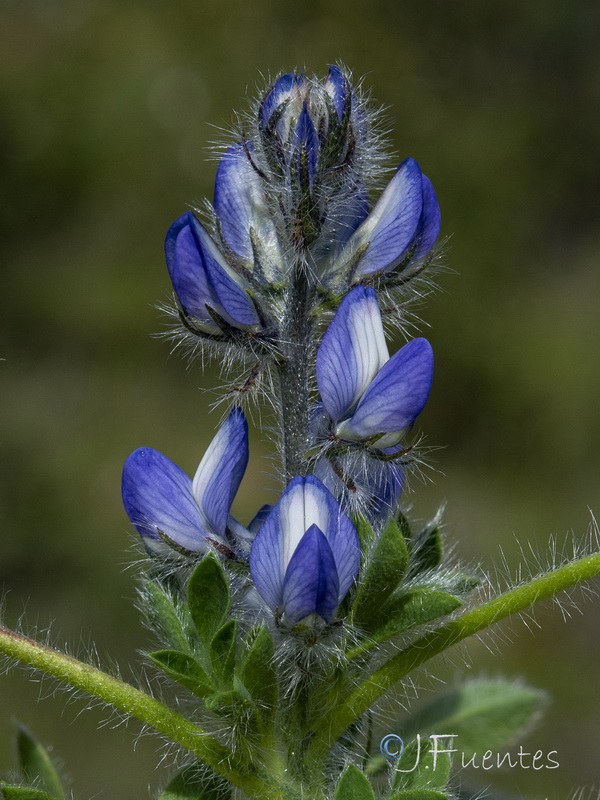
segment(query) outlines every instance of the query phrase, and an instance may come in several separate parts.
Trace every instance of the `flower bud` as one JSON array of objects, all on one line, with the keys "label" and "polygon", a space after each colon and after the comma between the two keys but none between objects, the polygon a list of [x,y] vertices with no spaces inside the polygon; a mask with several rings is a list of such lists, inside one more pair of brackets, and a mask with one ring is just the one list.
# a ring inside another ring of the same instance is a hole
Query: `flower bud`
[{"label": "flower bud", "polygon": [[165,243],[165,254],[172,283],[180,305],[186,317],[190,318],[197,329],[204,333],[218,335],[224,330],[219,324],[219,317],[226,325],[246,330],[259,328],[260,321],[255,308],[249,296],[245,291],[242,278],[228,264],[209,234],[191,212],[186,212],[169,228]]},{"label": "flower bud", "polygon": [[315,476],[295,477],[289,484],[283,495],[270,512],[255,538],[250,551],[250,571],[257,590],[268,606],[291,622],[296,623],[314,614],[318,615],[326,622],[331,622],[339,605],[349,590],[358,572],[360,561],[360,546],[357,533],[352,523],[330,493]]}]

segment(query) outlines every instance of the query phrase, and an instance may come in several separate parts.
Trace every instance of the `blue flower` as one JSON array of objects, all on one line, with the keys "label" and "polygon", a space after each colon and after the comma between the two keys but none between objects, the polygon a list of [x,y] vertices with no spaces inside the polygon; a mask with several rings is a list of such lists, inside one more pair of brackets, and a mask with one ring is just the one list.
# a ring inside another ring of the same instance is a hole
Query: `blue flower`
[{"label": "blue flower", "polygon": [[292,138],[292,167],[295,171],[296,178],[300,186],[312,190],[316,174],[319,159],[320,143],[315,127],[308,110],[308,102],[304,101]]},{"label": "blue flower", "polygon": [[257,534],[250,551],[250,571],[257,590],[268,606],[294,624],[315,613],[328,623],[332,620],[338,607],[350,588],[358,572],[360,561],[360,546],[356,529],[331,494],[315,476],[293,478]]},{"label": "blue flower", "polygon": [[410,426],[423,409],[429,395],[433,372],[433,353],[429,342],[421,337],[409,342],[390,358],[385,340],[381,316],[374,289],[359,286],[352,290],[342,301],[320,344],[316,361],[316,377],[324,409],[333,425],[332,432],[338,439],[361,440],[379,436],[375,443],[378,448],[386,448],[398,444],[404,430]]},{"label": "blue flower", "polygon": [[253,148],[251,142],[239,142],[226,150],[219,162],[215,183],[214,206],[221,235],[225,244],[247,267],[253,268],[257,259],[262,273],[269,280],[277,279],[282,269],[282,255],[275,223],[264,192],[264,183],[253,160]]},{"label": "blue flower", "polygon": [[325,90],[331,100],[337,115],[338,121],[341,124],[349,109],[350,85],[342,70],[336,65],[329,65],[329,72],[324,84]]},{"label": "blue flower", "polygon": [[330,274],[334,275],[350,270],[354,281],[376,273],[387,273],[401,267],[402,271],[422,260],[428,255],[439,235],[441,219],[438,201],[431,182],[422,172],[417,162],[413,158],[408,158],[399,165],[395,174],[370,212],[365,215],[329,267]]},{"label": "blue flower", "polygon": [[174,222],[168,231],[165,243],[165,251],[168,269],[174,289],[185,315],[192,319],[197,329],[210,334],[221,334],[222,330],[217,321],[218,316],[228,325],[245,330],[257,330],[261,324],[255,308],[244,287],[242,279],[228,264],[210,235],[190,211]]},{"label": "blue flower", "polygon": [[292,185],[299,185],[312,191],[318,166],[326,170],[344,166],[350,144],[356,141],[356,132],[351,135],[350,117],[353,106],[351,88],[347,76],[338,66],[332,65],[324,82],[309,79],[303,74],[288,73],[279,77],[262,102],[258,115],[261,139],[269,165],[281,176],[286,175],[292,179]]},{"label": "blue flower", "polygon": [[126,513],[136,529],[150,547],[161,540],[187,551],[206,552],[209,541],[219,549],[230,548],[232,543],[228,535],[230,526],[238,537],[245,529],[228,513],[245,471],[248,459],[248,435],[247,422],[240,408],[236,407],[230,413],[212,441],[198,467],[193,480],[177,465],[157,450],[145,447],[135,450],[125,461],[122,479],[122,496]]},{"label": "blue flower", "polygon": [[279,77],[262,102],[259,115],[262,128],[266,132],[275,127],[281,139],[285,141],[289,132],[290,122],[293,112],[298,105],[302,106],[302,91],[305,86],[305,77],[301,74],[288,73]]}]

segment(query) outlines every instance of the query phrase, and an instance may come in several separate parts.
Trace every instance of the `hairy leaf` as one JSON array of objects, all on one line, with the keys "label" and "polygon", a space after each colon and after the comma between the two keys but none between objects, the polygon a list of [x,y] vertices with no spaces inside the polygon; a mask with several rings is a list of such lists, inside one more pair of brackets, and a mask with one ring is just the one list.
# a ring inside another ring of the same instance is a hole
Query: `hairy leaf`
[{"label": "hairy leaf", "polygon": [[210,677],[199,663],[193,658],[185,653],[174,650],[162,650],[147,654],[153,663],[175,680],[198,696],[205,697],[214,691],[214,686]]},{"label": "hairy leaf", "polygon": [[542,708],[545,702],[545,693],[517,682],[476,679],[444,693],[408,719],[403,728],[403,736],[411,736],[419,732],[423,734],[457,734],[453,746],[469,757],[476,752],[481,753],[488,749],[495,750],[510,744]]},{"label": "hairy leaf", "polygon": [[398,790],[413,789],[445,789],[450,778],[451,764],[450,754],[442,751],[452,749],[452,744],[450,740],[439,740],[435,749],[430,739],[417,739],[407,746],[395,766],[393,788]]},{"label": "hairy leaf", "polygon": [[158,800],[228,800],[231,796],[231,788],[209,776],[196,766],[190,766],[183,770],[174,777],[160,795]]},{"label": "hairy leaf", "polygon": [[195,627],[206,649],[209,649],[212,639],[216,632],[224,623],[229,612],[230,602],[229,582],[220,563],[213,554],[209,553],[198,565],[190,578],[188,586],[188,606]]},{"label": "hairy leaf", "polygon": [[177,609],[176,602],[168,592],[158,583],[154,581],[148,581],[145,585],[145,599],[144,609],[149,621],[153,628],[169,646],[175,649],[186,651],[190,649],[190,643],[181,616],[181,611]]},{"label": "hairy leaf", "polygon": [[377,622],[371,634],[374,640],[380,642],[418,625],[437,619],[450,613],[462,605],[462,601],[456,596],[429,588],[415,587],[394,596],[379,609]]},{"label": "hairy leaf", "polygon": [[391,521],[384,530],[379,540],[375,546],[364,575],[361,581],[354,606],[355,621],[364,629],[370,631],[376,628],[381,617],[381,607],[400,583],[406,569],[408,558],[408,549],[403,536],[395,522]]},{"label": "hairy leaf", "polygon": [[438,519],[436,518],[428,524],[413,538],[410,557],[409,576],[411,577],[427,570],[436,568],[441,563],[443,554],[442,538]]},{"label": "hairy leaf", "polygon": [[49,756],[45,749],[37,742],[25,728],[21,726],[17,735],[17,747],[20,766],[25,780],[29,783],[35,784],[39,789],[43,790],[59,800],[64,797],[61,782]]},{"label": "hairy leaf", "polygon": [[[46,792],[27,787],[15,786],[2,786],[0,790],[4,800],[56,800],[56,795],[51,795]],[[59,797],[63,797],[62,793]]]},{"label": "hairy leaf", "polygon": [[277,677],[273,661],[274,655],[273,641],[269,630],[263,626],[256,633],[242,664],[240,676],[242,682],[256,706],[260,711],[260,715],[264,721],[271,718],[277,701]]},{"label": "hairy leaf", "polygon": [[375,796],[369,780],[361,770],[353,764],[349,764],[345,769],[340,778],[335,791],[334,800],[374,800]]},{"label": "hairy leaf", "polygon": [[224,684],[229,684],[232,679],[234,666],[237,634],[237,620],[228,620],[216,633],[211,643],[210,654],[211,663],[217,678]]}]

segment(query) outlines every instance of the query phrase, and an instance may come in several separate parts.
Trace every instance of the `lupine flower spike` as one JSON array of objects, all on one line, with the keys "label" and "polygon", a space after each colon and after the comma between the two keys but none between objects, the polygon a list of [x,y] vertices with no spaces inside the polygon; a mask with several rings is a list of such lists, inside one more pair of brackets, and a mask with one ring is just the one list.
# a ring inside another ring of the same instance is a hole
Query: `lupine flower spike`
[{"label": "lupine flower spike", "polygon": [[[246,379],[230,384],[222,399],[251,395],[271,405],[281,493],[274,505],[263,505],[246,528],[230,512],[248,462],[248,428],[242,409],[235,404],[216,434],[192,478],[161,452],[143,446],[126,459],[122,479],[123,504],[149,555],[137,601],[162,648],[147,654],[147,664],[161,673],[157,692],[151,691],[144,669],[140,688],[0,626],[0,652],[89,694],[166,737],[182,764],[159,798],[245,798],[252,800],[451,800],[457,796],[449,753],[506,747],[539,711],[542,695],[518,683],[479,681],[456,687],[414,713],[406,705],[406,687],[418,687],[418,671],[446,648],[512,614],[527,614],[532,603],[600,574],[598,537],[577,556],[476,605],[464,603],[481,578],[447,558],[439,513],[428,523],[415,526],[400,508],[400,496],[411,461],[420,461],[419,449],[405,439],[429,397],[433,372],[433,350],[425,338],[415,338],[389,356],[378,298],[383,299],[389,324],[405,321],[407,304],[423,296],[415,282],[437,259],[440,212],[434,189],[414,158],[405,158],[374,204],[369,195],[383,175],[383,151],[376,113],[342,67],[331,66],[326,78],[285,73],[252,104],[218,163],[213,205],[205,204],[202,221],[189,211],[172,223],[164,249],[175,298],[176,334],[204,354],[216,353],[225,372],[234,361],[249,371]],[[13,798],[65,796],[57,775],[40,747],[20,734],[21,773],[34,787],[1,785],[0,795]],[[459,740],[431,757],[422,733],[449,731]],[[380,743],[372,741],[380,702],[391,728]],[[396,701],[402,717],[393,726],[389,710]],[[173,682],[165,704],[160,687],[165,680]],[[449,726],[447,708],[461,711]]]}]

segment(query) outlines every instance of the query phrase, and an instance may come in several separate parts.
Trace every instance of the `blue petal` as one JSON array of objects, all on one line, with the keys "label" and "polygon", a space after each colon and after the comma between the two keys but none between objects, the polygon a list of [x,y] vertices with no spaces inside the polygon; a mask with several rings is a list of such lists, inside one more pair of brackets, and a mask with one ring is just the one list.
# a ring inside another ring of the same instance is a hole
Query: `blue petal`
[{"label": "blue petal", "polygon": [[366,218],[369,212],[369,198],[365,187],[361,184],[355,188],[352,194],[344,203],[343,213],[336,220],[336,224],[338,232],[336,239],[338,245],[344,245],[357,228]]},{"label": "blue petal", "polygon": [[435,191],[429,179],[423,174],[423,206],[421,216],[415,237],[416,247],[411,259],[412,261],[416,261],[426,256],[434,245],[439,235],[441,224],[441,215],[439,205]]},{"label": "blue petal", "polygon": [[309,184],[312,186],[316,172],[318,161],[320,142],[305,101],[303,104],[293,136],[293,145],[296,162],[296,168],[298,175],[302,175],[303,165],[303,155],[305,155],[308,174]]},{"label": "blue petal", "polygon": [[[311,525],[316,524],[322,532],[327,532],[330,524],[331,507],[325,490],[321,483],[312,477],[295,477],[288,485],[266,522],[265,528],[277,515],[281,541],[282,574],[284,573],[295,550],[305,533]],[[338,508],[333,500],[334,513]]]},{"label": "blue petal", "polygon": [[[355,527],[331,493],[318,478],[309,474],[305,479],[305,493],[307,513],[305,519],[305,524],[315,524],[309,513],[309,508],[318,506],[320,511],[319,517],[322,521],[324,517],[323,510],[327,507],[326,528],[316,524],[326,537],[333,553],[339,580],[339,604],[348,591],[358,572],[360,564],[360,544]],[[308,501],[309,497],[311,500],[310,507]]]},{"label": "blue petal", "polygon": [[[403,480],[402,467],[398,464],[390,462],[375,462],[369,476],[369,482],[367,490],[370,495],[367,517],[372,521],[381,520],[386,520],[397,506],[403,487]],[[394,447],[384,448],[383,452],[390,455],[402,451],[402,444]]]},{"label": "blue petal", "polygon": [[297,477],[292,480],[262,526],[253,543],[250,554],[250,571],[256,587],[263,598],[271,608],[281,607],[283,600],[283,579],[294,555],[307,530],[314,525],[324,534],[332,551],[339,580],[340,595],[337,604],[347,592],[358,571],[360,559],[360,547],[356,530],[330,493],[316,477],[310,475],[306,477]]},{"label": "blue petal", "polygon": [[325,82],[324,87],[331,98],[339,121],[342,121],[346,108],[349,93],[348,90],[349,86],[345,76],[341,69],[335,65],[330,65],[329,69],[329,73]]},{"label": "blue petal", "polygon": [[272,609],[282,606],[282,593],[285,570],[282,563],[281,546],[281,530],[277,503],[257,534],[252,544],[249,559],[250,573],[257,590],[268,606]]},{"label": "blue petal", "polygon": [[239,407],[234,407],[209,446],[194,476],[192,490],[197,503],[213,532],[220,537],[224,536],[230,508],[243,476],[248,462],[248,427],[243,413]]},{"label": "blue petal", "polygon": [[238,283],[239,277],[232,272],[209,235],[191,212],[187,212],[172,225],[167,234],[165,245],[167,263],[174,289],[186,314],[215,327],[214,322],[207,310],[207,304],[232,325],[253,326],[261,323],[248,296]]},{"label": "blue petal", "polygon": [[253,534],[258,533],[274,506],[270,504],[264,504],[259,510],[248,526],[248,531]]},{"label": "blue petal", "polygon": [[331,419],[335,422],[349,415],[371,382],[389,357],[376,295],[373,289],[360,286],[352,290],[342,301],[322,340],[317,354],[316,365],[317,382],[324,406]]},{"label": "blue petal", "polygon": [[292,92],[298,82],[297,76],[293,73],[287,73],[280,77],[275,83],[263,102],[261,107],[260,114],[262,126],[266,128],[270,118],[275,110],[290,98]]},{"label": "blue petal", "polygon": [[425,405],[430,391],[433,373],[433,351],[428,341],[423,338],[418,338],[406,344],[384,365],[365,393],[352,417],[338,426],[337,432],[341,437],[361,439],[377,434],[401,431],[412,424]]},{"label": "blue petal", "polygon": [[172,283],[180,304],[186,314],[204,323],[215,332],[220,332],[206,309],[206,302],[214,308],[218,304],[213,291],[193,233],[191,212],[187,212],[175,221],[168,230],[165,242],[165,251],[168,268]]},{"label": "blue petal", "polygon": [[131,454],[125,462],[122,478],[122,496],[126,513],[140,535],[154,539],[160,539],[159,530],[177,544],[189,550],[202,552],[207,549],[205,539],[209,532],[192,494],[192,481],[178,466],[160,452],[151,448],[139,448]]},{"label": "blue petal", "polygon": [[228,246],[236,253],[246,259],[252,259],[253,251],[250,236],[250,228],[254,229],[260,242],[270,249],[278,249],[277,237],[274,223],[270,216],[263,190],[262,180],[253,166],[250,157],[250,143],[237,143],[226,151],[221,158],[217,171],[215,185],[214,207],[219,220],[223,237]]},{"label": "blue petal", "polygon": [[314,613],[319,614],[325,621],[330,622],[339,603],[339,581],[333,553],[326,538],[316,525],[312,525],[301,539],[290,561],[284,578],[282,602],[284,612],[290,621],[297,622]]},{"label": "blue petal", "polygon": [[408,157],[400,166],[367,218],[357,229],[349,240],[342,255],[345,261],[349,260],[361,246],[369,244],[358,264],[355,275],[360,276],[368,275],[381,270],[391,270],[399,263],[404,253],[414,238],[421,215],[423,202],[423,185],[420,167],[414,159]]}]

